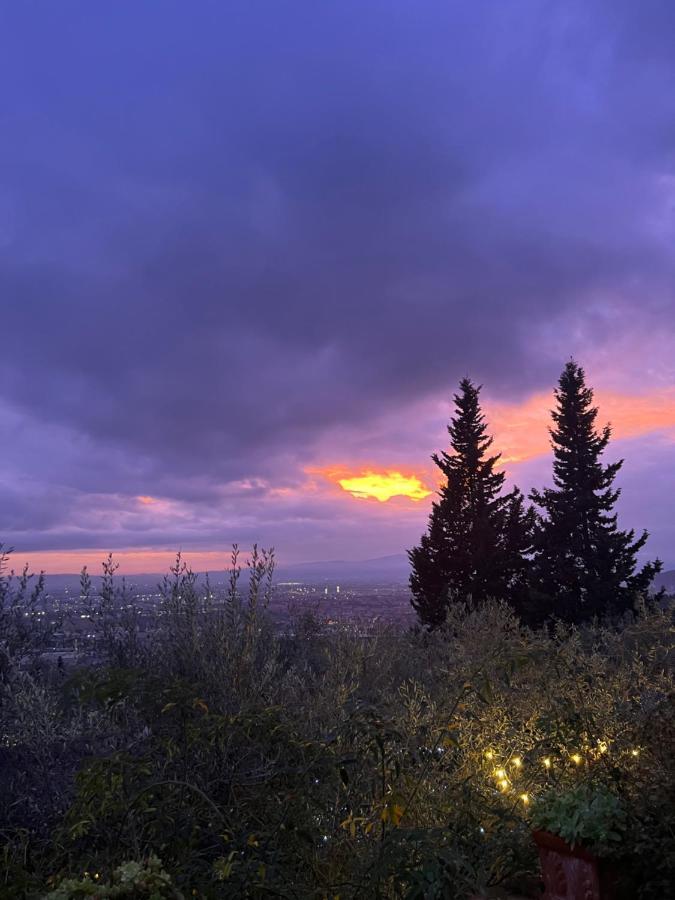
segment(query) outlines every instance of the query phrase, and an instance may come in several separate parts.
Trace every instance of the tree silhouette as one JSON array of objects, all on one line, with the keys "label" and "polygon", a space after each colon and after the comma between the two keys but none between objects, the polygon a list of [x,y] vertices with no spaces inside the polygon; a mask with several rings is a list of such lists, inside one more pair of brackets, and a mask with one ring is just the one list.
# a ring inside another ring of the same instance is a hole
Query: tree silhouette
[{"label": "tree silhouette", "polygon": [[621,492],[612,486],[624,460],[602,465],[601,457],[610,440],[611,429],[608,424],[598,432],[595,424],[598,410],[593,404],[593,390],[586,386],[584,370],[571,359],[564,368],[555,391],[556,406],[552,413],[554,426],[550,431],[554,456],[553,471],[554,487],[531,492],[531,498],[543,511],[536,535],[531,582],[535,604],[530,607],[531,617],[539,622],[552,613],[568,621],[578,622],[607,613],[619,613],[631,607],[637,595],[646,591],[663,564],[658,560],[644,565],[636,574],[636,555],[646,542],[648,535],[646,531],[636,540],[634,531],[619,531],[614,506]]},{"label": "tree silhouette", "polygon": [[477,600],[493,597],[507,599],[518,606],[526,586],[526,555],[531,545],[533,513],[525,509],[521,492],[516,489],[502,496],[505,474],[495,469],[500,454],[488,455],[493,439],[486,434],[486,425],[479,401],[480,388],[466,378],[460,382],[460,392],[454,396],[456,413],[448,427],[452,453],[433,454],[432,459],[447,479],[432,507],[427,532],[421,538],[420,545],[409,551],[412,569],[410,580],[413,606],[421,622],[429,628],[436,628],[445,621],[448,605],[454,597],[471,597]]}]

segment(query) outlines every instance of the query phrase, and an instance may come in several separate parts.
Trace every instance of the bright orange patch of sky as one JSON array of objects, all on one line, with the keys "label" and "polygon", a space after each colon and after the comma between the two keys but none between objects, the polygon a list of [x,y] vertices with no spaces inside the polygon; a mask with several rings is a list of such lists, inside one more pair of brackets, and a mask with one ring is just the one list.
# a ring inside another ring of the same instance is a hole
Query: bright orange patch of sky
[{"label": "bright orange patch of sky", "polygon": [[[485,403],[489,429],[495,439],[495,449],[502,453],[502,464],[521,462],[551,452],[548,428],[551,424],[550,411],[554,404],[553,398],[550,393],[540,393],[532,396],[520,404]],[[599,409],[597,423],[600,428],[607,422],[611,423],[613,436],[617,439],[634,437],[653,432],[675,428],[675,389],[666,389],[645,395],[630,395],[607,391],[596,391],[595,404]]]},{"label": "bright orange patch of sky", "polygon": [[343,478],[328,475],[331,480],[335,480],[343,490],[358,498],[373,498],[381,502],[386,502],[393,497],[402,496],[417,501],[421,500],[428,496],[431,492],[416,475],[404,475],[397,471],[391,471],[377,472],[369,470],[357,475],[353,474]]}]

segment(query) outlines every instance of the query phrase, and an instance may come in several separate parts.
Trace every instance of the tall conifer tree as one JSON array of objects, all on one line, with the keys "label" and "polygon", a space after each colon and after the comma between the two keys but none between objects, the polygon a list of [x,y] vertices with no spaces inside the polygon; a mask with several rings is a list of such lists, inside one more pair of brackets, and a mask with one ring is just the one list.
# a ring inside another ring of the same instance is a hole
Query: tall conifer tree
[{"label": "tall conifer tree", "polygon": [[448,427],[452,452],[436,454],[431,457],[446,479],[432,508],[427,533],[422,536],[420,545],[408,552],[412,567],[410,580],[412,603],[422,623],[431,628],[439,627],[446,618],[448,605],[453,597],[481,599],[492,597],[510,600],[517,605],[526,586],[526,554],[530,548],[533,520],[533,511],[524,509],[522,493],[516,489],[503,496],[504,473],[495,469],[500,455],[488,455],[493,439],[486,434],[486,425],[479,401],[480,388],[466,378],[460,382],[460,391],[454,398],[456,413]]},{"label": "tall conifer tree", "polygon": [[646,592],[662,565],[660,561],[648,563],[636,572],[636,556],[647,540],[647,531],[636,539],[634,531],[620,531],[617,526],[617,514],[613,511],[620,492],[612,486],[624,460],[604,465],[600,459],[611,437],[610,425],[596,431],[597,408],[593,404],[593,390],[586,386],[584,370],[571,359],[564,368],[555,391],[556,407],[552,412],[554,426],[550,431],[554,456],[553,471],[553,487],[531,492],[531,499],[544,511],[536,535],[532,577],[533,598],[537,600],[534,618],[541,621],[550,613],[569,621],[577,622],[608,613],[619,613],[630,607],[638,594]]}]

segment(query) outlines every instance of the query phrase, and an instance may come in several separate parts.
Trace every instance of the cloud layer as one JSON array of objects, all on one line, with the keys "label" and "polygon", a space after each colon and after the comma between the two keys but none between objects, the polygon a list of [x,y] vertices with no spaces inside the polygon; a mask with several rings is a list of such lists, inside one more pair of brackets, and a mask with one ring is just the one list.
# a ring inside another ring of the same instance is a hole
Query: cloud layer
[{"label": "cloud layer", "polygon": [[[134,0],[102,12],[87,3],[15,4],[0,13],[0,75],[7,86],[0,157],[0,409],[4,434],[0,462],[0,535],[23,551],[184,547],[211,550],[232,540],[273,542],[287,558],[354,557],[397,551],[415,540],[426,515],[425,502],[363,503],[311,472],[327,466],[420,473],[440,441],[453,387],[465,373],[482,382],[495,411],[534,409],[571,353],[581,359],[603,396],[640,396],[639,409],[655,411],[648,426],[629,433],[644,485],[673,460],[673,451],[656,406],[675,384],[675,163],[675,61],[670,44],[675,12],[669,2],[466,4],[396,2],[258,3],[159,4]],[[647,512],[642,489],[624,513],[639,528]],[[672,548],[675,530],[663,519],[659,541]]]}]

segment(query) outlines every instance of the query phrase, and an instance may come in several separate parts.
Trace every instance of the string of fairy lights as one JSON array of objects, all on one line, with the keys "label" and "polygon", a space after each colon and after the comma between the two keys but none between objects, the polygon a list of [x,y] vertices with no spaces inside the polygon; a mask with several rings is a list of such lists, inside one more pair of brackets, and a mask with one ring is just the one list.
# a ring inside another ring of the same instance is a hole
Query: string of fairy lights
[{"label": "string of fairy lights", "polygon": [[[484,753],[484,757],[487,762],[495,765],[491,767],[490,777],[494,782],[498,790],[505,795],[516,791],[518,801],[526,806],[532,801],[532,794],[528,791],[518,790],[517,780],[525,765],[522,755],[502,754],[489,747]],[[575,767],[581,767],[585,764],[591,764],[610,752],[610,742],[598,739],[596,746],[585,750],[583,754],[577,750],[555,757],[549,754],[542,757],[537,761],[548,774],[556,767],[562,767],[570,763]],[[640,749],[636,747],[628,750],[622,751],[620,755],[636,758],[640,756]]]}]

